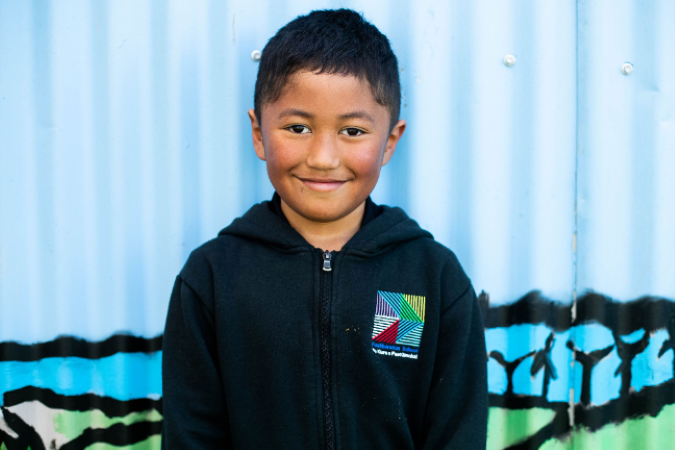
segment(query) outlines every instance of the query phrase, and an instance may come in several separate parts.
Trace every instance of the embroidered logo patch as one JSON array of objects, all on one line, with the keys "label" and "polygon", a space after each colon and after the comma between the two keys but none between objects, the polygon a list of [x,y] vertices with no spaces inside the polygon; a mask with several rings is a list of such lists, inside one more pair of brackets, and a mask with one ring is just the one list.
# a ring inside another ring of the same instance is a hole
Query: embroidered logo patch
[{"label": "embroidered logo patch", "polygon": [[372,347],[374,352],[380,354],[417,359],[424,325],[425,311],[425,297],[413,295],[383,291],[378,290],[372,340]]}]

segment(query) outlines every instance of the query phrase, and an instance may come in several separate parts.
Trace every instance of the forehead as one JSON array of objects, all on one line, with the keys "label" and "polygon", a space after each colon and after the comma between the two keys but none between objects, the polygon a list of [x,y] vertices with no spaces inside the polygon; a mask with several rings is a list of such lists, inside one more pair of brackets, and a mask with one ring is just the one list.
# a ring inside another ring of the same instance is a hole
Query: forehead
[{"label": "forehead", "polygon": [[285,85],[279,99],[262,106],[274,115],[289,108],[308,111],[313,115],[342,115],[359,110],[367,111],[373,115],[388,115],[387,109],[375,100],[370,83],[365,79],[349,75],[318,73],[302,71],[291,75]]}]

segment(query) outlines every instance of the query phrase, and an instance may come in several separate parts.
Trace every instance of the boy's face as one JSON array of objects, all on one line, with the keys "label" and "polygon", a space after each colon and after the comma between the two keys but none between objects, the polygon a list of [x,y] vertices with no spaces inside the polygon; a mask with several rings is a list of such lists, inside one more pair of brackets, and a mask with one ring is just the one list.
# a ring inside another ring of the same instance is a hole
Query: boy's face
[{"label": "boy's face", "polygon": [[389,161],[405,128],[405,122],[400,120],[390,132],[390,115],[387,109],[375,101],[368,82],[355,77],[332,74],[318,74],[304,71],[292,75],[278,101],[262,105],[261,124],[257,121],[253,108],[249,111],[252,127],[254,148],[259,158],[267,162],[267,169],[271,182],[285,204],[302,217],[313,222],[333,222],[348,215],[364,202],[376,185],[381,167]]}]

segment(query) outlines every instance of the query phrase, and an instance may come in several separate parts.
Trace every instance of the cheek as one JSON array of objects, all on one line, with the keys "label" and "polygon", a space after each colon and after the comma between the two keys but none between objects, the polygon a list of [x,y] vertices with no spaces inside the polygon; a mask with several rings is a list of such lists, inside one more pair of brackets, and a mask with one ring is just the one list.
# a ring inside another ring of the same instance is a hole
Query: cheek
[{"label": "cheek", "polygon": [[380,145],[368,145],[357,149],[350,154],[350,164],[353,171],[358,175],[365,177],[376,177],[379,173],[381,166],[382,156],[383,152],[379,146]]},{"label": "cheek", "polygon": [[299,164],[302,160],[302,153],[296,146],[290,145],[282,139],[275,139],[273,137],[265,143],[267,164],[270,174],[280,174],[291,169]]}]

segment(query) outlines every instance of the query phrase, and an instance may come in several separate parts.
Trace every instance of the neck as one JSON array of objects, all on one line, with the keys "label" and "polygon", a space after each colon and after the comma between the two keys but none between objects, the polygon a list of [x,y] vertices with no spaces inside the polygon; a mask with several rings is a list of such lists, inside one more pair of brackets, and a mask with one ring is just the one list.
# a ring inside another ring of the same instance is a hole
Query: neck
[{"label": "neck", "polygon": [[308,243],[317,248],[327,251],[339,251],[351,238],[360,228],[365,210],[365,201],[349,214],[342,218],[332,222],[324,223],[312,221],[300,215],[290,208],[282,199],[281,202],[281,208],[286,218],[292,227],[302,235]]}]

